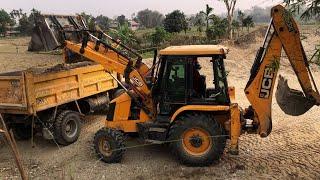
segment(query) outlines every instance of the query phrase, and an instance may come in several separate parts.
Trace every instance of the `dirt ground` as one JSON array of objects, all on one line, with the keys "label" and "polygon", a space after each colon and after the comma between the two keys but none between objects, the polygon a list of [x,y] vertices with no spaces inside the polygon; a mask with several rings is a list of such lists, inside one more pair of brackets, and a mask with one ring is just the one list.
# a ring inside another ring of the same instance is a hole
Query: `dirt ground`
[{"label": "dirt ground", "polygon": [[[103,117],[88,117],[89,124],[84,125],[79,141],[66,147],[59,147],[53,142],[44,140],[40,137],[36,137],[34,149],[29,141],[19,141],[18,145],[23,157],[25,167],[32,179],[155,179],[274,179],[320,179],[320,121],[319,117],[320,112],[318,107],[314,107],[304,115],[297,117],[285,115],[274,101],[272,105],[273,113],[273,130],[270,136],[262,139],[257,135],[242,135],[240,143],[240,155],[235,157],[226,152],[219,163],[208,167],[194,168],[181,165],[170,154],[166,146],[156,145],[132,148],[128,149],[122,162],[118,164],[108,164],[98,161],[91,147],[94,133],[103,125]],[[236,99],[242,107],[247,107],[249,104],[245,97],[243,91],[249,76],[249,72],[257,50],[262,43],[263,37],[257,36],[255,41],[247,45],[230,46],[230,52],[226,61],[226,69],[230,72],[228,77],[229,85],[236,87]],[[11,53],[0,53],[0,72],[24,69],[31,66],[48,66],[61,62],[61,56],[26,53],[23,46],[19,46],[19,53],[16,55],[16,48],[8,48]],[[11,154],[6,146],[0,143],[0,179],[18,179],[19,175]],[[298,89],[299,85],[287,61],[284,59],[279,73],[289,79],[289,86]],[[310,33],[303,43],[309,56],[314,47],[320,40],[319,36]],[[27,43],[27,39],[16,39],[14,40],[0,40],[0,51],[6,50],[7,45],[18,42],[22,45]],[[320,72],[318,67],[312,65],[312,70],[318,85],[320,85]],[[129,140],[126,146],[131,147],[139,143],[135,140]],[[315,31],[316,29],[307,28],[307,32]],[[204,71],[211,67],[205,66]]]}]

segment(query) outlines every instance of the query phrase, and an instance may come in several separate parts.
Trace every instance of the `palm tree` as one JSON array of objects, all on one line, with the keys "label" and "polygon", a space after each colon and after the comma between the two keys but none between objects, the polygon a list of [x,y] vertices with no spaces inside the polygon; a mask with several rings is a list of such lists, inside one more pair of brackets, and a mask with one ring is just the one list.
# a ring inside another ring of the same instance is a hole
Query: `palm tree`
[{"label": "palm tree", "polygon": [[208,31],[209,27],[209,23],[210,19],[213,19],[211,18],[215,15],[211,13],[214,11],[212,10],[214,9],[207,4],[206,7],[205,13],[204,11],[200,11],[200,14],[203,14],[205,16],[206,24],[206,31]]}]

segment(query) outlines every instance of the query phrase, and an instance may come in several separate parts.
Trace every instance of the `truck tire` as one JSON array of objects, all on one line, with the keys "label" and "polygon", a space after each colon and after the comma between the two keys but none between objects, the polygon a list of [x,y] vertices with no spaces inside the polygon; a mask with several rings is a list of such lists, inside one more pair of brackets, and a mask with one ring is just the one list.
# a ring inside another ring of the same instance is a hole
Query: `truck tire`
[{"label": "truck tire", "polygon": [[94,146],[95,152],[96,152],[99,159],[107,163],[117,163],[121,161],[124,153],[125,152],[124,137],[122,132],[120,131],[108,128],[102,128],[95,134],[94,139]]},{"label": "truck tire", "polygon": [[74,143],[79,137],[81,130],[81,119],[78,113],[74,111],[68,110],[64,110],[58,114],[56,119],[54,123],[54,137],[57,143],[61,145],[68,145]]},{"label": "truck tire", "polygon": [[32,136],[32,132],[31,128],[32,128],[31,124],[28,125],[24,124],[14,124],[11,128],[13,132],[15,139],[20,140],[29,140]]},{"label": "truck tire", "polygon": [[206,166],[211,164],[220,159],[224,151],[226,144],[226,138],[224,129],[221,126],[212,116],[200,113],[189,113],[191,114],[186,114],[179,117],[170,128],[168,136],[168,140],[170,141],[169,147],[174,155],[183,164],[190,166]]}]

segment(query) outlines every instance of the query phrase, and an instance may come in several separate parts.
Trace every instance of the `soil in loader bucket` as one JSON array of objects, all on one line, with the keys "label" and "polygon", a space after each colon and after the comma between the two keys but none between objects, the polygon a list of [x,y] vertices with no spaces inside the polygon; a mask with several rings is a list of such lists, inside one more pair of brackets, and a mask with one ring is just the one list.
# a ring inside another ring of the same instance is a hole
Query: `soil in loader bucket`
[{"label": "soil in loader bucket", "polygon": [[315,105],[313,100],[308,99],[304,94],[304,93],[298,90],[292,89],[288,86],[287,78],[286,80],[283,76],[279,76],[278,84],[276,92],[276,100],[281,109],[288,115],[297,116],[301,115],[305,113],[311,108]]}]

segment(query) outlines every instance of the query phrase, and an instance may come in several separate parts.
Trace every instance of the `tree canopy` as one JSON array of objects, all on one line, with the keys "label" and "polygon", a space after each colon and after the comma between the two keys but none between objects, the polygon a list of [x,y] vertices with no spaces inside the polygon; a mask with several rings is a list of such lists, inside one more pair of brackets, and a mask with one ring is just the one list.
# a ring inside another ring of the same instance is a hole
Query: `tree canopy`
[{"label": "tree canopy", "polygon": [[[285,3],[289,4],[292,11],[293,12],[298,12],[303,11],[301,17],[301,18],[306,19],[308,19],[312,17],[320,17],[320,0],[284,0]],[[304,10],[301,8],[304,6],[306,6],[306,9]]]},{"label": "tree canopy", "polygon": [[157,11],[152,11],[148,9],[144,9],[146,10],[139,11],[136,17],[140,24],[146,28],[153,28],[162,25],[164,17],[162,14]]},{"label": "tree canopy", "polygon": [[12,20],[10,16],[5,10],[1,9],[0,12],[0,33],[2,33],[6,32],[8,25],[13,25],[14,23],[13,18]]},{"label": "tree canopy", "polygon": [[107,30],[109,28],[110,24],[110,19],[108,17],[101,15],[100,15],[95,18],[95,22],[98,26],[104,30]]},{"label": "tree canopy", "polygon": [[126,24],[127,24],[128,21],[127,20],[125,16],[126,15],[121,15],[116,18],[116,19],[120,26],[122,26]]},{"label": "tree canopy", "polygon": [[176,32],[180,32],[187,29],[188,24],[186,20],[185,14],[182,12],[178,10],[176,10],[166,15],[166,17],[164,21],[164,27],[166,31],[172,33]]}]

